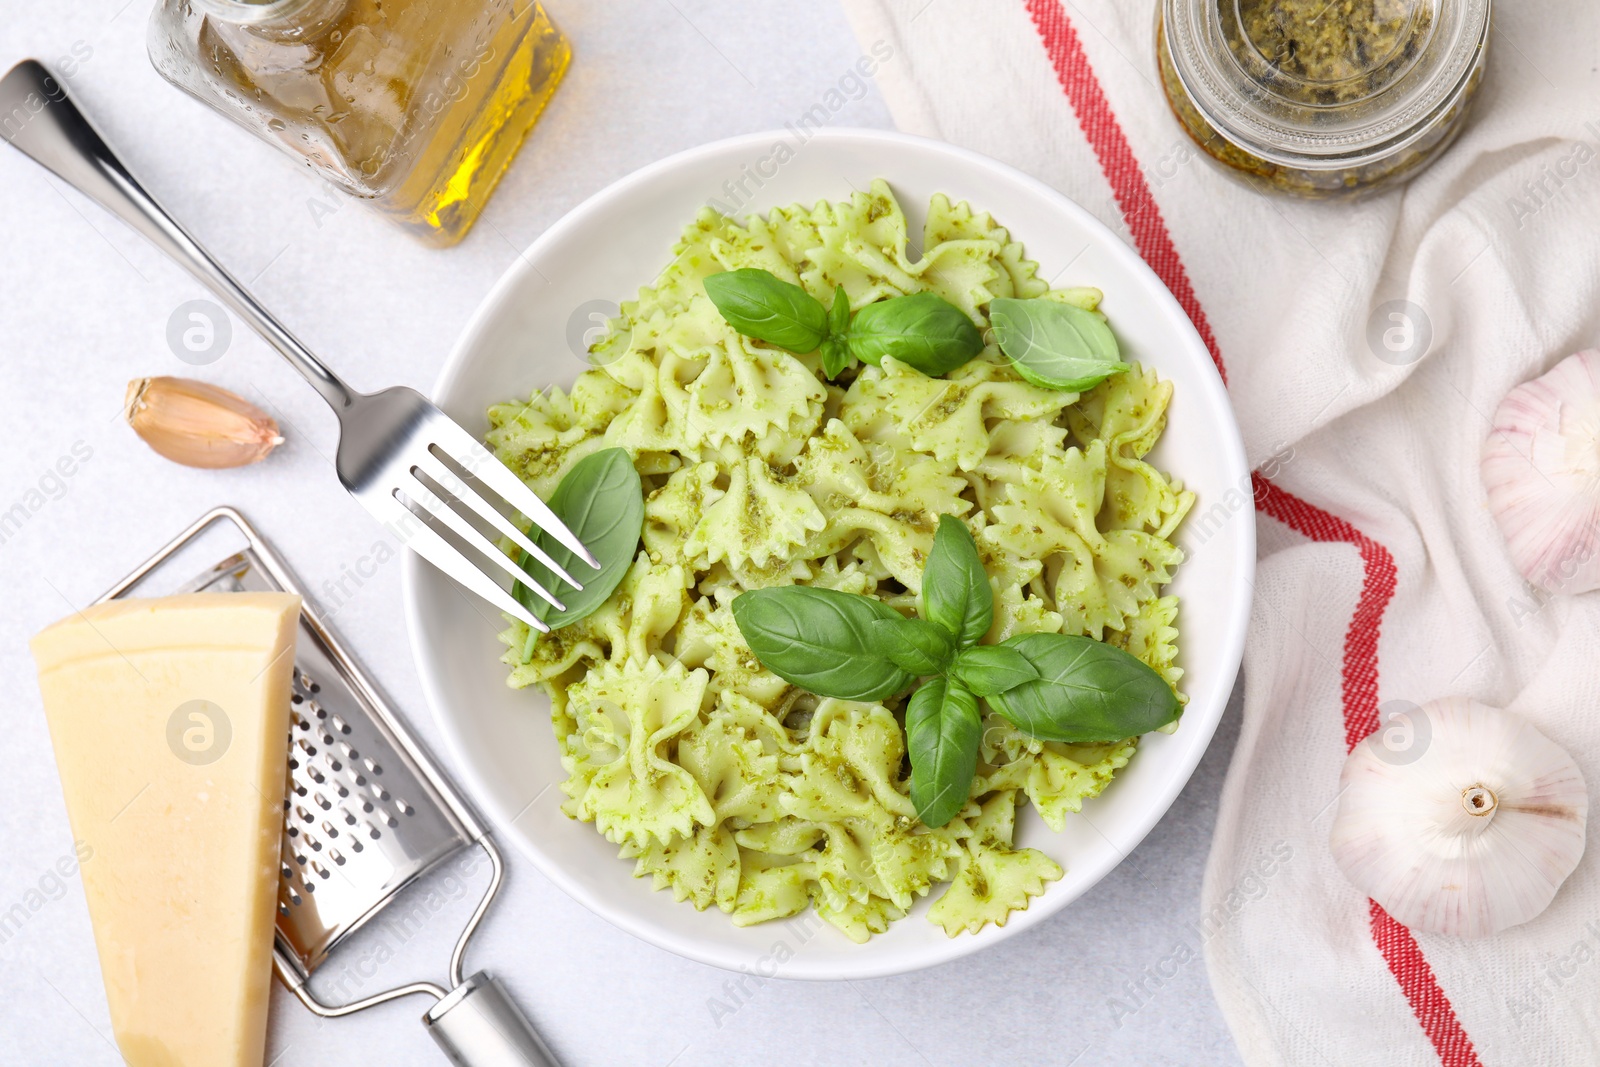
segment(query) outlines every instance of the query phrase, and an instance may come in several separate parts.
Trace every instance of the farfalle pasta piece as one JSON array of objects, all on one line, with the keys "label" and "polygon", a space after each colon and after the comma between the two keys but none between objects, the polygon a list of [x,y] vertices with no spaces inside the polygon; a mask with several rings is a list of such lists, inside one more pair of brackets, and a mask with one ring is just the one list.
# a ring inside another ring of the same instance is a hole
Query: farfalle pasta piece
[{"label": "farfalle pasta piece", "polygon": [[883,579],[879,572],[867,568],[858,560],[852,560],[841,564],[837,558],[830,555],[817,563],[811,570],[809,584],[817,587],[864,595],[874,593],[877,586]]},{"label": "farfalle pasta piece", "polygon": [[702,911],[714,904],[725,912],[732,912],[737,902],[741,880],[741,860],[732,833],[724,826],[699,826],[691,835],[666,842],[650,841],[644,844],[625,843],[621,851],[622,858],[636,858],[635,877],[651,877],[655,890],[670,889],[675,900],[689,902]]},{"label": "farfalle pasta piece", "polygon": [[[774,249],[781,253],[804,283],[803,269],[809,262],[810,251],[820,245],[818,218],[829,214],[831,206],[826,200],[809,209],[798,204],[773,208],[763,216],[751,216],[747,222],[747,229],[753,240],[763,243],[769,242]],[[741,262],[740,266],[754,265]]]},{"label": "farfalle pasta piece", "polygon": [[968,484],[954,473],[953,464],[940,462],[878,442],[860,442],[838,418],[828,422],[820,435],[811,438],[804,453],[797,460],[797,481],[815,499],[823,514],[831,518],[847,507],[861,507],[890,517],[917,516],[936,526],[940,514],[965,515],[972,507],[961,495]]},{"label": "farfalle pasta piece", "polygon": [[585,618],[547,633],[536,633],[518,621],[501,636],[511,647],[503,659],[513,667],[512,685],[551,681],[561,677],[579,663],[606,660],[643,662],[654,654],[664,636],[675,629],[688,606],[686,591],[687,571],[680,565],[664,565],[641,552],[624,577],[615,595]]},{"label": "farfalle pasta piece", "polygon": [[1003,790],[985,801],[965,846],[965,854],[951,884],[930,908],[929,919],[941,925],[951,937],[962,931],[975,933],[988,923],[1003,927],[1012,911],[1025,910],[1031,898],[1043,893],[1046,882],[1058,880],[1064,873],[1060,865],[1035,849],[1013,850],[1012,844],[1015,810],[1014,794]]},{"label": "farfalle pasta piece", "polygon": [[689,398],[687,447],[717,447],[727,442],[763,438],[778,430],[782,439],[803,441],[820,421],[826,390],[813,373],[799,358],[775,349],[758,349],[742,338],[709,353],[706,365],[686,389]]},{"label": "farfalle pasta piece", "polygon": [[989,449],[985,456],[967,477],[974,489],[981,507],[988,508],[998,501],[1005,485],[1026,476],[1028,472],[1041,470],[1048,457],[1057,456],[1062,453],[1067,432],[1065,428],[1043,420],[995,420],[990,429]]},{"label": "farfalle pasta piece", "polygon": [[888,357],[880,368],[865,367],[848,392],[841,413],[846,426],[858,437],[889,442],[954,463],[963,471],[973,471],[988,453],[990,444],[987,422],[994,419],[1052,419],[1075,400],[1076,394],[1034,386],[1021,380],[988,351],[942,378],[931,378]]},{"label": "farfalle pasta piece", "polygon": [[847,937],[858,944],[865,943],[874,935],[884,932],[892,922],[904,917],[906,910],[896,907],[891,901],[881,898],[871,898],[866,901],[845,900],[837,906],[821,900],[816,902],[816,911],[819,916],[834,926]]},{"label": "farfalle pasta piece", "polygon": [[530,685],[551,683],[563,677],[580,665],[604,660],[613,639],[603,631],[603,619],[589,626],[594,616],[534,639],[529,627],[518,619],[498,637],[509,648],[500,659],[511,668],[507,684],[513,688],[522,688]]},{"label": "farfalle pasta piece", "polygon": [[986,283],[989,297],[1030,298],[1040,296],[1049,290],[1049,284],[1037,277],[1037,264],[1024,256],[1022,244],[1011,240],[1008,231],[995,223],[987,213],[974,211],[966,201],[953,203],[943,194],[935,194],[931,199],[924,228],[923,245],[925,249],[934,249],[946,243],[980,241],[994,245],[998,251],[994,254],[994,277]]},{"label": "farfalle pasta piece", "polygon": [[619,621],[625,628],[626,639],[613,645],[611,659],[625,658],[635,662],[645,662],[660,648],[663,638],[676,627],[690,605],[686,593],[689,572],[680,564],[665,564],[652,561],[647,553],[641,552],[622,581],[617,596],[608,604],[618,609]]},{"label": "farfalle pasta piece", "polygon": [[918,828],[913,820],[897,820],[891,824],[874,824],[871,854],[876,884],[873,891],[903,910],[910,908],[916,897],[926,895],[934,884],[948,880],[959,858],[959,850],[947,838]]},{"label": "farfalle pasta piece", "polygon": [[826,527],[809,539],[800,551],[812,558],[820,558],[838,553],[847,553],[865,568],[869,567],[884,580],[893,580],[908,588],[919,584],[922,566],[931,550],[936,524],[917,514],[886,515],[866,508],[850,507],[836,512]]},{"label": "farfalle pasta piece", "polygon": [[806,821],[821,822],[840,818],[891,819],[897,816],[915,817],[915,808],[898,784],[904,749],[904,733],[893,714],[881,706],[828,699],[820,701],[811,721],[807,744],[801,758],[801,772],[791,780],[789,792],[781,802],[784,813]]},{"label": "farfalle pasta piece", "polygon": [[850,903],[864,904],[873,898],[877,882],[872,849],[876,837],[874,824],[870,819],[847,818],[818,824],[823,832],[821,847],[808,856],[815,873],[815,900],[820,908],[843,910]]},{"label": "farfalle pasta piece", "polygon": [[568,398],[553,389],[549,395],[537,394],[525,404],[496,405],[489,413],[491,429],[485,440],[497,458],[515,472],[537,493],[547,497],[552,493],[566,471],[580,460],[606,446],[602,437],[593,427],[577,424]]},{"label": "farfalle pasta piece", "polygon": [[636,363],[644,364],[641,373],[629,375],[639,383],[637,396],[627,409],[611,421],[605,430],[604,447],[621,447],[633,454],[649,451],[682,453],[689,450],[691,435],[687,423],[688,397],[682,378],[698,374],[705,364],[704,358],[688,359],[675,355],[664,356],[660,364],[644,354],[630,352],[607,369],[617,374],[629,369]]},{"label": "farfalle pasta piece", "polygon": [[803,552],[813,558],[831,555],[864,538],[873,544],[875,562],[882,563],[890,576],[913,589],[920,585],[920,572],[941,514],[963,515],[973,506],[960,496],[967,483],[955,473],[953,463],[904,452],[887,443],[859,441],[839,420],[832,420],[798,460],[796,480],[813,498],[827,521],[823,529],[808,539]]},{"label": "farfalle pasta piece", "polygon": [[826,527],[826,519],[808,494],[758,456],[752,456],[726,472],[728,482],[726,490],[711,488],[702,496],[700,518],[682,545],[685,556],[702,567],[724,561],[733,566],[751,563],[762,566],[787,559],[792,549]]},{"label": "farfalle pasta piece", "polygon": [[592,822],[611,841],[642,846],[688,835],[695,826],[715,823],[714,809],[690,772],[671,760],[666,747],[696,721],[702,709],[708,680],[705,671],[685,671],[681,665],[664,668],[652,658],[644,663],[601,664],[568,689],[569,712],[577,724],[575,735],[587,775],[584,789],[569,802],[568,814]]},{"label": "farfalle pasta piece", "polygon": [[674,561],[683,557],[683,545],[700,521],[708,498],[721,491],[715,487],[720,472],[714,462],[687,464],[671,474],[664,485],[647,494],[642,543],[653,559],[660,561]]},{"label": "farfalle pasta piece", "polygon": [[1109,458],[1106,470],[1104,502],[1100,525],[1102,529],[1137,529],[1164,539],[1169,539],[1193,505],[1194,495],[1179,483],[1168,479],[1151,465],[1139,459],[1113,454]]},{"label": "farfalle pasta piece", "polygon": [[811,904],[811,886],[815,881],[814,865],[805,861],[791,861],[746,849],[741,849],[742,873],[735,904],[731,914],[733,924],[741,927],[796,915]]},{"label": "farfalle pasta piece", "polygon": [[982,324],[986,319],[982,309],[1006,287],[1001,280],[1006,278],[995,261],[1003,249],[996,242],[985,240],[943,241],[926,247],[917,275],[927,291],[932,291]]},{"label": "farfalle pasta piece", "polygon": [[1026,909],[1030,899],[1043,893],[1047,883],[1061,878],[1064,872],[1061,866],[1043,853],[1033,849],[1013,850],[980,846],[970,850],[951,884],[929,909],[928,917],[952,937],[962,932],[976,933],[989,923],[1003,927],[1012,912]]},{"label": "farfalle pasta piece", "polygon": [[816,244],[807,250],[807,265],[801,274],[813,295],[832,294],[835,286],[842,285],[855,308],[873,301],[921,290],[917,277],[918,266],[909,259],[906,219],[886,183],[875,179],[868,191],[854,193],[851,198],[816,212]]},{"label": "farfalle pasta piece", "polygon": [[1101,638],[1106,628],[1120,630],[1141,601],[1153,597],[1157,588],[1169,580],[1183,553],[1173,544],[1141,530],[1113,529],[1102,534],[1096,523],[1103,502],[1106,465],[1106,444],[1095,438],[1085,450],[1071,449],[1046,461],[1040,471],[1026,471],[1021,479],[1007,486],[1004,503],[990,508],[995,521],[982,531],[982,539],[1018,555],[1047,560],[1046,575],[1055,610],[1062,616],[1065,630]]},{"label": "farfalle pasta piece", "polygon": [[[747,699],[734,693],[723,693],[716,711],[684,732],[677,741],[677,763],[689,772],[711,804],[715,823],[733,819],[745,823],[770,822],[780,816],[780,800],[785,791],[780,769],[779,755],[787,746],[780,725],[774,730],[765,729],[766,711]],[[728,711],[737,707],[743,714]]]},{"label": "farfalle pasta piece", "polygon": [[1056,742],[1044,742],[1032,761],[1023,788],[1047,825],[1058,832],[1064,828],[1066,814],[1080,812],[1084,800],[1097,796],[1110,782],[1115,773],[1128,763],[1136,749],[1136,739],[1099,745],[1068,745]]},{"label": "farfalle pasta piece", "polygon": [[1103,543],[1090,552],[1069,555],[1053,587],[1053,598],[1067,632],[1084,633],[1101,639],[1106,629],[1122,630],[1140,602],[1153,598],[1157,590],[1171,580],[1173,570],[1183,559],[1182,551],[1167,541],[1141,531],[1113,530],[1106,534]]},{"label": "farfalle pasta piece", "polygon": [[825,833],[823,825],[790,816],[783,816],[776,820],[757,824],[736,831],[736,840],[742,848],[772,856],[804,857],[824,841]]},{"label": "farfalle pasta piece", "polygon": [[1091,440],[1103,440],[1114,454],[1142,458],[1151,450],[1165,428],[1165,413],[1172,394],[1172,384],[1156,378],[1155,373],[1135,363],[1130,370],[1107,379],[1083,395],[1080,402],[1067,412],[1067,423],[1080,445],[1087,446]]}]

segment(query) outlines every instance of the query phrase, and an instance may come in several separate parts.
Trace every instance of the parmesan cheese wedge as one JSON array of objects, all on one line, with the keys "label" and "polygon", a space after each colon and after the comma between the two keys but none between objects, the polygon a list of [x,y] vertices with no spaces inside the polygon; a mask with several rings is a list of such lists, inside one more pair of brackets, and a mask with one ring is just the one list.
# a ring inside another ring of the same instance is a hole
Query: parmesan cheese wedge
[{"label": "parmesan cheese wedge", "polygon": [[85,609],[39,633],[31,642],[73,834],[93,851],[81,871],[116,1039],[129,1067],[259,1067],[263,1063],[287,758],[290,691],[300,604],[298,596],[274,593],[235,593],[118,600]]}]

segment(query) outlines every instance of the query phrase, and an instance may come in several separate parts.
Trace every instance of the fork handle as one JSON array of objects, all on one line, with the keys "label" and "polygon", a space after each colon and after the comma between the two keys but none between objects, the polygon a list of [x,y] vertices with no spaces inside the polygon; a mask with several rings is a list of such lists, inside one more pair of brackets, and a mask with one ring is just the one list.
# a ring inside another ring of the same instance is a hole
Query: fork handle
[{"label": "fork handle", "polygon": [[288,360],[338,413],[352,402],[353,391],[259,304],[140,184],[67,94],[64,84],[35,59],[19,62],[0,81],[0,136],[139,232],[210,289],[225,304]]}]

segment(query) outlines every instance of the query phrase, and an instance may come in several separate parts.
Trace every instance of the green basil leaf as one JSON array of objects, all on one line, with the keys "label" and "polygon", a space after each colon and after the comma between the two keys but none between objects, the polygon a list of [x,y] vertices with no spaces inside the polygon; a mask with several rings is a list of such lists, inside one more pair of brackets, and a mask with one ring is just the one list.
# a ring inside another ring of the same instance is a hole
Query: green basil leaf
[{"label": "green basil leaf", "polygon": [[954,516],[942,515],[940,519],[933,547],[923,573],[921,595],[923,618],[939,626],[956,639],[958,648],[965,649],[977,644],[988,632],[993,622],[993,593],[972,536],[965,523]]},{"label": "green basil leaf", "polygon": [[844,341],[849,330],[851,319],[851,306],[847,293],[842,285],[837,284],[832,305],[828,313],[827,330],[833,338]]},{"label": "green basil leaf", "polygon": [[838,376],[851,362],[846,340],[850,313],[849,301],[843,286],[839,284],[835,290],[832,304],[827,313],[826,335],[818,348],[824,377],[830,380]]},{"label": "green basil leaf", "polygon": [[973,782],[982,730],[977,698],[959,684],[942,678],[932,678],[913,693],[906,708],[906,736],[911,765],[910,796],[920,818],[928,827],[941,827],[965,807]]},{"label": "green basil leaf", "polygon": [[[542,529],[531,536],[534,542],[583,584],[583,590],[573,590],[527,552],[520,554],[519,565],[533,580],[565,602],[565,610],[559,611],[520,582],[513,585],[513,595],[532,613],[554,630],[585,618],[601,606],[615,590],[634,561],[644,522],[644,504],[641,481],[627,450],[609,447],[583,458],[567,472],[547,504],[602,565],[597,572]],[[529,657],[538,632],[533,630],[523,658]]]},{"label": "green basil leaf", "polygon": [[1071,304],[1045,299],[996,298],[990,302],[989,315],[996,342],[1023,379],[1042,387],[1082,392],[1114,374],[1130,369],[1120,359],[1120,350],[1116,338],[1101,316]]},{"label": "green basil leaf", "polygon": [[1154,670],[1127,652],[1088,637],[1037,633],[1013,637],[1002,644],[1021,653],[1039,671],[1039,677],[988,698],[994,709],[1028,735],[1041,739],[1073,743],[1104,742],[1140,735],[1176,720],[1180,705],[1171,687]]},{"label": "green basil leaf", "polygon": [[1038,669],[1016,649],[1002,645],[980,645],[965,649],[948,669],[949,676],[980,697],[988,699],[1039,677]]},{"label": "green basil leaf", "polygon": [[823,341],[819,349],[824,377],[830,380],[834,379],[849,365],[850,357],[845,343],[830,337]]},{"label": "green basil leaf", "polygon": [[795,353],[807,353],[817,350],[828,334],[828,315],[822,304],[800,287],[777,278],[767,271],[751,267],[707,276],[703,282],[706,293],[726,321],[741,333]]},{"label": "green basil leaf", "polygon": [[964,312],[930,291],[873,302],[857,312],[849,330],[848,341],[851,354],[866,363],[880,366],[882,357],[889,356],[930,376],[942,375],[967,362],[983,349],[982,335]]},{"label": "green basil leaf", "polygon": [[897,618],[892,620],[886,618],[875,621],[872,625],[873,647],[880,650],[896,665],[916,676],[923,677],[942,673],[949,664],[955,650],[951,637],[940,628],[920,619]]},{"label": "green basil leaf", "polygon": [[835,291],[833,303],[828,313],[828,334],[820,346],[824,376],[830,380],[838,376],[849,364],[851,359],[848,348],[847,337],[851,312],[849,299],[843,286],[839,284]]},{"label": "green basil leaf", "polygon": [[873,623],[879,620],[901,620],[900,613],[873,597],[801,586],[788,586],[743,592],[733,601],[733,615],[747,645],[765,667],[786,680],[822,697],[864,701],[881,700],[905,690],[916,678],[897,665],[874,644]]}]

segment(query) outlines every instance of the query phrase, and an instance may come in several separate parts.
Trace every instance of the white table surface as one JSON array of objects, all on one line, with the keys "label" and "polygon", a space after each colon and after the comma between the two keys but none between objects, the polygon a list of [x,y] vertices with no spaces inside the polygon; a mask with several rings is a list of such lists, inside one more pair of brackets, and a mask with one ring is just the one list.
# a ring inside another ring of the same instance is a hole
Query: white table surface
[{"label": "white table surface", "polygon": [[[17,153],[0,150],[5,253],[0,259],[0,352],[4,353],[0,513],[22,502],[29,518],[0,541],[0,582],[12,606],[0,616],[0,668],[9,693],[0,740],[0,916],[0,1059],[9,1065],[117,1064],[81,886],[51,872],[72,845],[25,641],[34,631],[90,600],[207,507],[231,502],[257,522],[336,615],[335,625],[427,741],[438,734],[418,691],[401,614],[398,567],[385,565],[371,579],[325,587],[370,554],[384,534],[339,487],[329,463],[336,426],[319,399],[264,345],[237,325],[227,355],[202,369],[179,363],[165,341],[171,312],[205,292],[143,242]],[[138,175],[282,320],[361,388],[403,383],[427,390],[456,335],[490,284],[549,223],[608,182],[680,148],[793,121],[846,75],[860,49],[830,0],[758,6],[731,0],[549,0],[576,49],[575,65],[474,232],[456,250],[429,251],[358,206],[335,198],[305,171],[161,81],[144,58],[149,0],[76,0],[68,5],[2,0],[0,62],[87,54],[69,85]],[[1236,731],[1236,705],[1188,788],[1147,841],[1092,892],[1034,932],[927,972],[882,980],[826,984],[750,979],[677,958],[612,928],[563,895],[519,856],[467,962],[500,973],[569,1065],[819,1064],[1214,1065],[1240,1062],[1198,959],[1171,964],[1181,946],[1198,955],[1198,892],[1223,776]],[[242,392],[277,415],[289,440],[267,463],[235,472],[201,472],[169,464],[141,445],[119,416],[126,380],[149,374],[192,374]],[[427,1004],[415,998],[324,1023],[276,987],[267,1060],[281,1066],[444,1063],[417,1020]],[[352,992],[415,978],[439,979],[456,933],[485,876],[444,887],[440,912],[413,935],[353,946],[339,980]],[[836,125],[891,126],[875,88],[837,112]],[[76,446],[93,452],[70,479],[55,483],[46,474]]]}]

